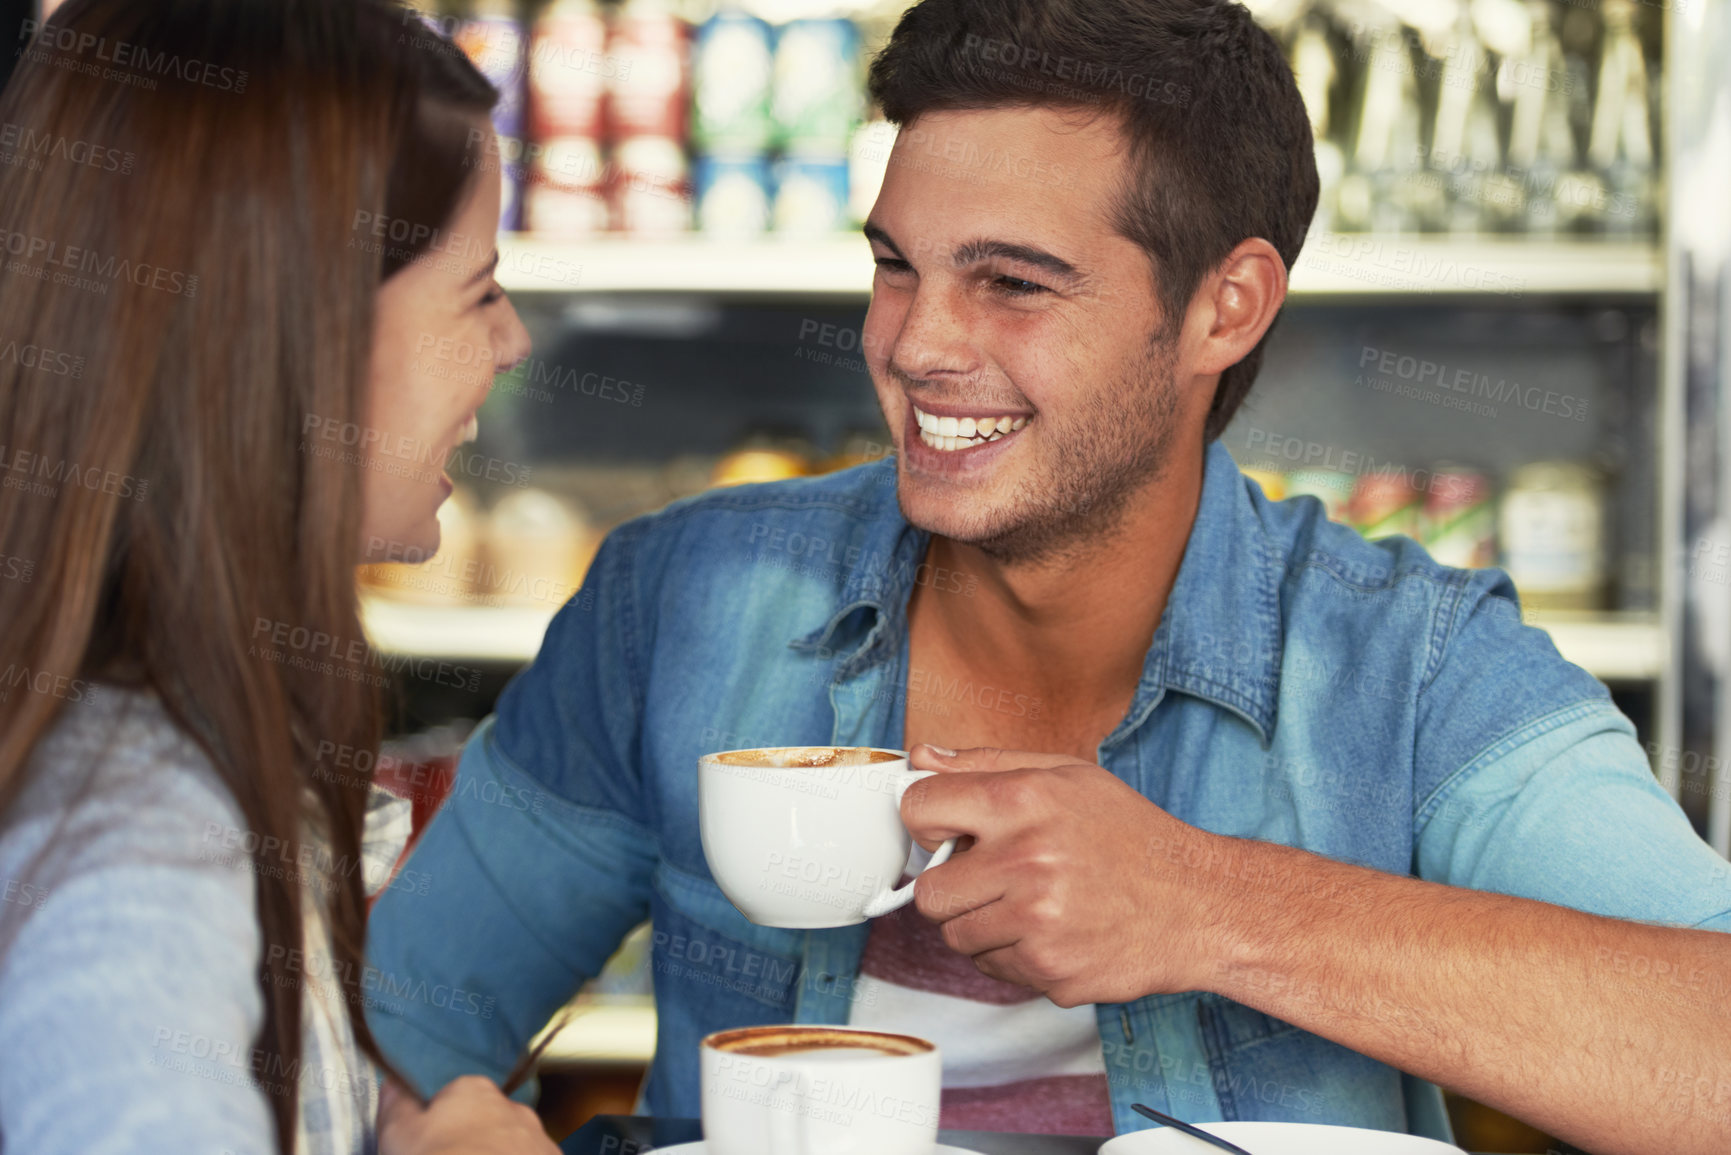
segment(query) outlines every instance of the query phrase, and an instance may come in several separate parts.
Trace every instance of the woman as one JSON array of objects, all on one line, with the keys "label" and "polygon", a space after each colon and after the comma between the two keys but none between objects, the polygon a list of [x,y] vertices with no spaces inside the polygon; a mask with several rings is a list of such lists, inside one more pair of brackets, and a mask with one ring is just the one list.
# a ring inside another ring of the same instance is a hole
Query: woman
[{"label": "woman", "polygon": [[[451,45],[384,0],[71,0],[28,46],[0,103],[14,151],[0,162],[0,773],[0,1145],[5,1152],[321,1152],[552,1151],[531,1114],[483,1079],[458,1079],[426,1105],[394,1087],[378,1112],[378,1053],[361,1014],[365,899],[361,834],[371,783],[347,770],[380,739],[379,675],[362,645],[353,574],[358,561],[430,554],[439,541],[435,511],[451,489],[439,465],[473,430],[493,372],[528,355],[527,334],[492,277],[500,187],[487,116],[497,94]],[[446,337],[495,351],[492,364],[417,356]]]}]

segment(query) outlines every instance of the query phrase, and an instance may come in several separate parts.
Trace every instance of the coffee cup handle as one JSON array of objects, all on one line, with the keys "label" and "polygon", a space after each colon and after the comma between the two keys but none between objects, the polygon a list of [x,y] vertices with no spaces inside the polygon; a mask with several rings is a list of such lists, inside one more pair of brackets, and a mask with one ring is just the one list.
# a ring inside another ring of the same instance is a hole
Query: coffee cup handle
[{"label": "coffee cup handle", "polygon": [[[863,912],[866,917],[875,918],[899,909],[912,900],[918,875],[900,888],[888,889],[880,893],[867,903]],[[920,873],[941,865],[949,859],[954,852],[957,840],[951,837],[943,842]],[[908,787],[914,782],[933,773],[929,771],[914,771],[898,782],[895,793],[898,807]]]},{"label": "coffee cup handle", "polygon": [[[864,909],[866,917],[878,917],[898,909],[913,899],[917,877],[900,888],[887,891],[873,898]],[[922,872],[943,864],[951,857],[956,845],[956,838],[946,840],[933,855]]]}]

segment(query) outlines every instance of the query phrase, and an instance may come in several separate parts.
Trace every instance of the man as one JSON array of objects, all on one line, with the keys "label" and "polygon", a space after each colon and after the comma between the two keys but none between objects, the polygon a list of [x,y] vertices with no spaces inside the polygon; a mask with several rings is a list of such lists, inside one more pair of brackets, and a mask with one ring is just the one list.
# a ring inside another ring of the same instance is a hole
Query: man
[{"label": "man", "polygon": [[[652,917],[660,1043],[644,1100],[657,1115],[697,1114],[697,1039],[715,1028],[793,1020],[905,1030],[939,1041],[946,1057],[945,1126],[1100,1134],[1139,1128],[1138,1100],[1191,1119],[1290,1118],[1447,1136],[1440,1082],[1600,1152],[1719,1150],[1731,1120],[1728,1014],[1731,875],[1654,782],[1631,730],[1601,686],[1524,625],[1505,577],[1441,568],[1408,541],[1367,544],[1306,502],[1268,503],[1214,441],[1248,391],[1317,198],[1312,143],[1290,72],[1243,8],[1207,0],[927,0],[907,14],[872,71],[872,93],[902,130],[866,230],[878,267],[862,342],[897,452],[894,460],[817,480],[715,492],[620,528],[463,757],[455,794],[429,829],[414,864],[437,881],[427,898],[391,892],[374,913],[372,959],[383,972],[496,996],[496,1017],[463,1015],[412,1000],[374,1010],[374,1031],[409,1076],[430,1087],[466,1071],[503,1072],[528,1038],[646,915]],[[962,835],[972,844],[920,878],[914,909],[844,930],[792,931],[747,923],[710,880],[697,835],[696,758],[715,748],[833,742],[909,748],[936,775],[908,790],[902,816],[923,845]]]}]

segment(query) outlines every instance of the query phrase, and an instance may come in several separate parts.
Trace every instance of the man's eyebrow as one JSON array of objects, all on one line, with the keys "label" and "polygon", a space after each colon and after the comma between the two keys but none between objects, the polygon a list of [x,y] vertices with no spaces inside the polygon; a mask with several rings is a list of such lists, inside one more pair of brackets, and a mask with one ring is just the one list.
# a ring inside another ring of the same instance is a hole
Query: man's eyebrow
[{"label": "man's eyebrow", "polygon": [[1039,268],[1068,281],[1084,280],[1084,274],[1074,265],[1053,253],[1036,247],[995,239],[977,239],[961,245],[954,254],[954,263],[960,267],[991,258],[1008,259]]},{"label": "man's eyebrow", "polygon": [[497,249],[494,249],[490,262],[470,276],[463,287],[467,288],[491,276],[499,263],[500,255]]},{"label": "man's eyebrow", "polygon": [[902,258],[903,254],[885,230],[868,220],[863,226],[862,231],[867,239],[882,244],[893,252],[897,258]]},{"label": "man's eyebrow", "polygon": [[[1087,279],[1087,275],[1068,261],[1048,251],[1033,246],[995,239],[978,239],[959,246],[954,255],[954,264],[959,268],[983,260],[995,258],[1013,260],[1044,270],[1057,277],[1070,282],[1079,282]],[[862,228],[867,239],[884,245],[899,258],[906,259],[886,231],[868,221]]]}]

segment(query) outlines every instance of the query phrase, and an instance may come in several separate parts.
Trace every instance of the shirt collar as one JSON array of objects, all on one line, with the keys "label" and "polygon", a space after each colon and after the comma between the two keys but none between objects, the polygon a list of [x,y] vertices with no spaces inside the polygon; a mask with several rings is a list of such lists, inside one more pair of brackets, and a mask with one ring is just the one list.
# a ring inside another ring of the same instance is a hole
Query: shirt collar
[{"label": "shirt collar", "polygon": [[[842,659],[837,678],[848,678],[874,661],[893,654],[896,630],[905,620],[907,602],[923,565],[930,534],[911,525],[902,516],[896,494],[897,464],[893,456],[862,468],[862,487],[869,496],[849,544],[858,550],[857,563],[849,566],[834,609],[821,626],[789,643],[796,651],[836,653]],[[848,643],[863,638],[862,642],[849,653],[841,653]]]},{"label": "shirt collar", "polygon": [[[1143,675],[1125,725],[1135,727],[1169,687],[1238,713],[1256,727],[1265,743],[1274,731],[1282,654],[1280,586],[1284,568],[1281,553],[1272,544],[1242,474],[1225,448],[1216,442],[1207,449],[1199,506],[1176,580],[1144,663]],[[913,583],[919,579],[929,535],[906,522],[895,499],[896,464],[892,458],[868,467],[874,500],[857,537],[863,562],[850,570],[833,613],[821,626],[791,643],[794,649],[840,651],[847,641],[864,638],[851,653],[843,654],[838,677],[847,678],[875,661],[893,654]]]},{"label": "shirt collar", "polygon": [[1137,700],[1168,687],[1233,710],[1255,726],[1266,743],[1275,727],[1283,644],[1280,591],[1284,570],[1283,554],[1269,536],[1247,482],[1226,449],[1216,441],[1207,451],[1200,502],[1181,565],[1146,661]]}]

